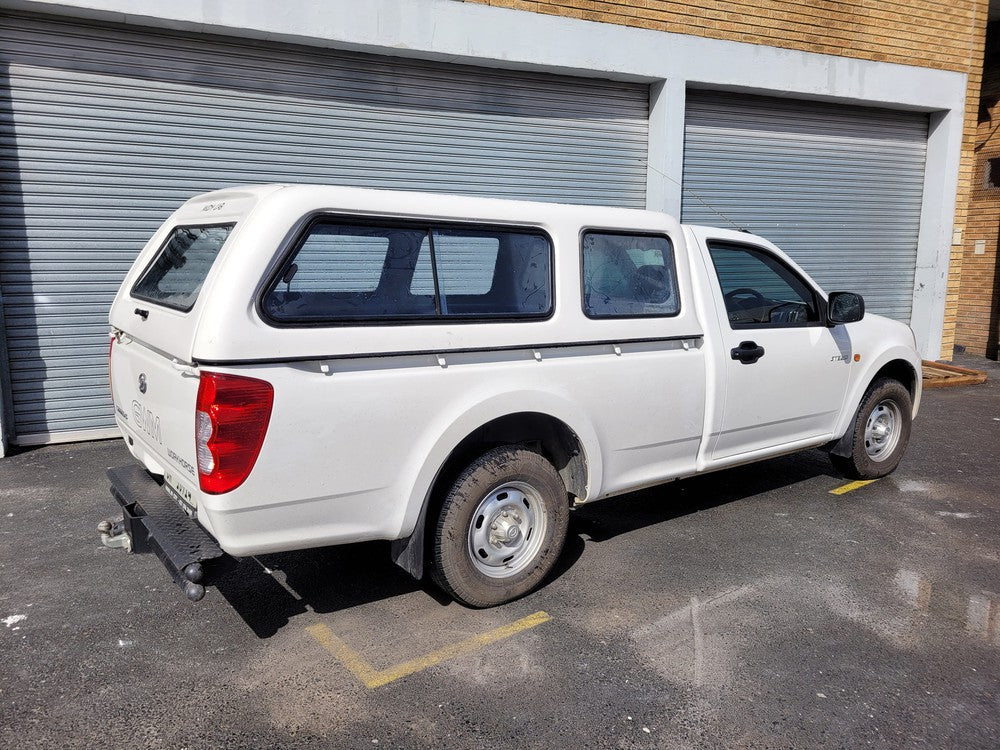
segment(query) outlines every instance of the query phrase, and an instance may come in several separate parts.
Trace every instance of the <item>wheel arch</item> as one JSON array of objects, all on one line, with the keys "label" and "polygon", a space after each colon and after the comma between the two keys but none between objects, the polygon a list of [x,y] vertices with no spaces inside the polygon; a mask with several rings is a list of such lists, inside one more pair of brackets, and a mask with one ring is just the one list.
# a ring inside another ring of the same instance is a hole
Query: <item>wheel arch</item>
[{"label": "wheel arch", "polygon": [[509,395],[478,404],[453,421],[428,453],[415,477],[402,521],[400,538],[392,542],[392,559],[419,580],[423,575],[426,549],[424,530],[428,519],[433,516],[435,495],[438,489],[453,480],[471,459],[494,446],[508,444],[529,444],[552,462],[571,496],[586,500],[600,489],[603,473],[600,446],[595,430],[588,420],[571,402],[546,394],[523,394]]},{"label": "wheel arch", "polygon": [[827,446],[827,450],[834,455],[850,456],[853,433],[853,424],[862,400],[873,383],[881,377],[889,377],[902,383],[910,393],[912,404],[912,417],[916,417],[922,392],[922,386],[920,362],[910,350],[901,347],[885,353],[875,361],[854,381],[845,399],[843,413],[838,423],[837,439]]},{"label": "wheel arch", "polygon": [[899,381],[906,387],[910,394],[912,400],[916,400],[917,377],[917,373],[913,365],[908,361],[901,359],[893,359],[880,367],[871,377],[865,391],[876,380],[882,377],[887,377]]}]

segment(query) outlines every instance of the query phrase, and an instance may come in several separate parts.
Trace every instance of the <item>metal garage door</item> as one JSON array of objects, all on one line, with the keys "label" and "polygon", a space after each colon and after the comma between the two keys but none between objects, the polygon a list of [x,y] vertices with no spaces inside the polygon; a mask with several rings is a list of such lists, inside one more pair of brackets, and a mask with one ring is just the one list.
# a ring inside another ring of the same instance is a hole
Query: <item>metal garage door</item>
[{"label": "metal garage door", "polygon": [[924,114],[713,92],[689,91],[686,115],[682,213],[685,222],[745,228],[769,239],[790,254],[827,290],[852,290],[864,295],[869,310],[907,322],[910,316],[926,152],[927,118]]},{"label": "metal garage door", "polygon": [[644,206],[648,102],[647,87],[630,84],[454,66],[173,32],[9,16],[0,19],[9,80],[0,80],[4,189],[0,197],[0,278],[12,380],[15,430],[19,444],[95,435],[113,425],[106,381],[106,315],[113,295],[133,257],[169,211],[193,194],[229,185],[268,181],[314,182],[633,206]]}]

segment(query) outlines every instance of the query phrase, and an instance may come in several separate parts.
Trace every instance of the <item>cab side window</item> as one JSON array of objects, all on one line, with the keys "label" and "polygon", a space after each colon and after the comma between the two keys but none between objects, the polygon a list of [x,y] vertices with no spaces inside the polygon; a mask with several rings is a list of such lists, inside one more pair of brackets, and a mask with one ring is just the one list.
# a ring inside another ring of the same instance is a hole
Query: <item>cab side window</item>
[{"label": "cab side window", "polygon": [[819,306],[816,293],[795,271],[781,260],[762,249],[739,244],[709,242],[708,247],[723,295],[731,328],[791,327],[816,324],[820,321]]},{"label": "cab side window", "polygon": [[582,250],[584,312],[589,318],[669,316],[677,315],[680,309],[672,243],[667,236],[623,233],[587,232],[583,235]]}]

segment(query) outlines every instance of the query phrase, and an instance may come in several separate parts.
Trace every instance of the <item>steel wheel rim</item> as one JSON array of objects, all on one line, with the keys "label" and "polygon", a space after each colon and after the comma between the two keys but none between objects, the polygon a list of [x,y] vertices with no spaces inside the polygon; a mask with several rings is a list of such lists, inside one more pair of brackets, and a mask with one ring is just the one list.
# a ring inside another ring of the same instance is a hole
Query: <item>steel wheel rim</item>
[{"label": "steel wheel rim", "polygon": [[901,412],[898,405],[891,399],[886,399],[879,402],[870,413],[866,422],[864,437],[866,453],[871,461],[880,462],[890,458],[899,442],[902,419]]},{"label": "steel wheel rim", "polygon": [[475,568],[488,577],[502,579],[515,575],[532,563],[542,545],[548,523],[548,516],[539,492],[529,484],[521,482],[508,482],[490,491],[479,504],[471,519],[468,535],[468,553]]}]

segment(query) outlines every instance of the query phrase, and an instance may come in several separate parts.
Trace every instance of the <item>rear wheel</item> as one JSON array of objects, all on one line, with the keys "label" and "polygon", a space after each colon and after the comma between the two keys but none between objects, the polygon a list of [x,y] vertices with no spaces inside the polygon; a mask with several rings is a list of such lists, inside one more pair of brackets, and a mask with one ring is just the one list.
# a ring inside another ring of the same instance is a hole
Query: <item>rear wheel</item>
[{"label": "rear wheel", "polygon": [[885,476],[895,470],[900,462],[907,446],[911,429],[912,401],[908,389],[898,381],[888,378],[881,378],[872,383],[861,402],[851,429],[853,436],[850,456],[831,455],[831,460],[837,468],[850,477],[862,479],[873,479]]},{"label": "rear wheel", "polygon": [[436,526],[431,557],[431,576],[436,583],[455,598],[473,607],[490,607],[513,600],[534,590],[551,570],[562,548],[566,535],[569,511],[568,496],[562,481],[553,466],[542,455],[518,446],[504,446],[489,451],[478,458],[463,471],[445,496]]}]

